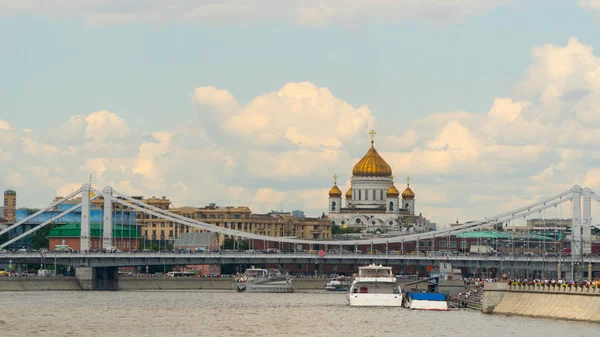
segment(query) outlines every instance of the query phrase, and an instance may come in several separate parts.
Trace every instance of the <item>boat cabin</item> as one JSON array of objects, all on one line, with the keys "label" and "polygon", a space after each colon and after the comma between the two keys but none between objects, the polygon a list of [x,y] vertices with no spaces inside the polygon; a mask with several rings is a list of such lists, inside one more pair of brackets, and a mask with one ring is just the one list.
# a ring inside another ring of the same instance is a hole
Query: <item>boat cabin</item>
[{"label": "boat cabin", "polygon": [[359,278],[383,278],[381,277],[389,278],[393,278],[394,276],[392,272],[392,268],[391,267],[387,267],[372,265],[365,267],[359,267]]}]

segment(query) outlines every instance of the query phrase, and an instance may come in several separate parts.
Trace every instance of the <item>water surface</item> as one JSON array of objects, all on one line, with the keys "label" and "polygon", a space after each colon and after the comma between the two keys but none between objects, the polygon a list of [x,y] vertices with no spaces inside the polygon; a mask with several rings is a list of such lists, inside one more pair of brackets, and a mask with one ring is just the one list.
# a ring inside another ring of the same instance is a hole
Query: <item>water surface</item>
[{"label": "water surface", "polygon": [[576,333],[578,337],[599,336],[600,324],[482,314],[478,312],[467,310],[444,312],[413,311],[397,308],[368,308],[346,307],[344,293],[308,292],[299,292],[292,294],[256,294],[225,291],[218,292],[190,291],[98,292],[0,292],[0,336],[88,336],[101,337],[130,336],[134,337],[219,336],[417,336],[459,336],[463,337],[524,336],[531,337],[570,336]]}]

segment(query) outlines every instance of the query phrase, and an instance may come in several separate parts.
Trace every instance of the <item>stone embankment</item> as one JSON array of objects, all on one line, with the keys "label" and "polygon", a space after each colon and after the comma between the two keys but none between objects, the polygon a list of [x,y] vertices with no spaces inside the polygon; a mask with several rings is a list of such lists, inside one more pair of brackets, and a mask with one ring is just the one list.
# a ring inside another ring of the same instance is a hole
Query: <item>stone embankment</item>
[{"label": "stone embankment", "polygon": [[530,285],[517,286],[502,282],[494,283],[485,283],[482,305],[482,312],[488,313],[562,319],[586,321],[600,322],[600,288],[590,287],[573,287]]},{"label": "stone embankment", "polygon": [[[186,277],[177,278],[157,277],[121,277],[118,281],[118,289],[126,291],[149,290],[228,290],[232,289],[232,278],[208,278]],[[15,291],[78,290],[82,290],[82,283],[75,277],[62,277],[4,277],[0,278],[0,291]],[[324,278],[298,278],[293,280],[297,290],[323,290],[325,285],[328,280]]]},{"label": "stone embankment", "polygon": [[41,291],[54,290],[58,291],[73,290],[81,290],[81,287],[76,277],[64,277],[58,276],[56,277],[0,277],[0,291]]}]

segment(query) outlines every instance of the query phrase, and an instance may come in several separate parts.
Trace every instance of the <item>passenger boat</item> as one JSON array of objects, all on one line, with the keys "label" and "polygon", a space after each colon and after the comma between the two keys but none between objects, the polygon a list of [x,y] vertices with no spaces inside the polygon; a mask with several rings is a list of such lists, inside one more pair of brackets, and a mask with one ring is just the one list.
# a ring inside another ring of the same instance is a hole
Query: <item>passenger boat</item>
[{"label": "passenger boat", "polygon": [[325,289],[328,291],[347,291],[350,287],[352,281],[349,277],[343,276],[338,276],[340,277],[333,278],[326,284]]},{"label": "passenger boat", "polygon": [[396,283],[396,279],[392,272],[392,268],[379,265],[372,264],[364,267],[359,267],[359,272],[358,277],[354,279],[347,294],[347,304],[351,306],[385,306],[398,307],[402,306],[403,300],[401,289]]},{"label": "passenger boat", "polygon": [[295,291],[295,287],[293,286],[292,279],[287,275],[283,275],[279,270],[273,269],[265,269],[251,268],[246,270],[243,275],[234,279],[234,288],[239,292],[249,292],[272,293],[291,293]]}]

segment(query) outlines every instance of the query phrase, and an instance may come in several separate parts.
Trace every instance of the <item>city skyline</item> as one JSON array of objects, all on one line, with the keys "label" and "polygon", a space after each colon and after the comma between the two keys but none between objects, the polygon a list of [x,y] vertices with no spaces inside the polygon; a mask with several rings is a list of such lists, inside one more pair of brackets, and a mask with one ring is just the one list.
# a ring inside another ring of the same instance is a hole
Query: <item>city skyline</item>
[{"label": "city skyline", "polygon": [[[183,0],[168,10],[133,0],[130,7],[75,7],[69,3],[46,10],[36,1],[6,2],[0,3],[0,37],[7,42],[1,65],[6,76],[0,83],[5,98],[0,102],[0,188],[17,190],[19,207],[38,207],[81,186],[92,173],[94,186],[110,185],[128,195],[168,196],[176,206],[247,205],[255,212],[301,209],[311,216],[328,212],[327,194],[337,174],[340,189],[347,191],[352,167],[369,149],[371,128],[376,130],[375,147],[391,167],[399,190],[409,175],[420,213],[440,225],[483,218],[533,202],[579,184],[596,190],[600,185],[600,61],[599,46],[600,4],[591,0],[550,3],[539,1],[455,1],[452,16],[440,0],[433,5],[386,5],[382,2],[357,2],[354,10],[342,10],[338,1],[323,1],[327,5],[313,7],[313,2],[278,5],[271,11],[256,1],[244,6],[221,7],[208,23],[207,7],[185,8]],[[569,204],[543,217],[570,217]]]}]

